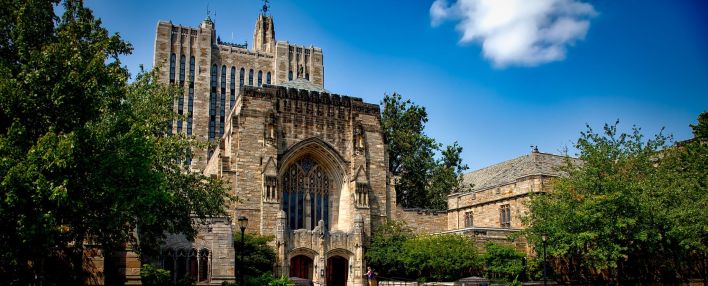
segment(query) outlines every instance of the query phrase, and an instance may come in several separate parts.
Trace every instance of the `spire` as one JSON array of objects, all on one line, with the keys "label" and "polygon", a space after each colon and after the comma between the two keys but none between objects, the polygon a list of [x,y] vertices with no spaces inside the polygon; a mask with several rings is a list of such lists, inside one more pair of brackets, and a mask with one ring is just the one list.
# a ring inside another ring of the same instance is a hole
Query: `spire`
[{"label": "spire", "polygon": [[270,7],[269,2],[269,0],[263,0],[263,4],[264,3],[261,9],[261,14],[266,15],[267,15],[268,11]]}]

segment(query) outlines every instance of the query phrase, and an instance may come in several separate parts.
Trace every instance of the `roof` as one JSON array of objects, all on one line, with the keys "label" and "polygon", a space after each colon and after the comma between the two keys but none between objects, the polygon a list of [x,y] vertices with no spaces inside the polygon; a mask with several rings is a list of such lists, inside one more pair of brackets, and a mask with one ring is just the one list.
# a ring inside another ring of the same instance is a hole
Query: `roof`
[{"label": "roof", "polygon": [[278,85],[280,86],[288,88],[293,88],[306,90],[313,91],[331,93],[319,85],[314,84],[308,80],[307,80],[303,78],[298,78]]},{"label": "roof", "polygon": [[462,176],[466,185],[473,184],[472,191],[476,191],[491,188],[497,186],[511,183],[521,178],[534,175],[559,176],[564,173],[558,169],[566,163],[566,159],[570,159],[574,162],[579,162],[579,160],[574,158],[545,153],[534,152],[484,168],[467,173]]}]

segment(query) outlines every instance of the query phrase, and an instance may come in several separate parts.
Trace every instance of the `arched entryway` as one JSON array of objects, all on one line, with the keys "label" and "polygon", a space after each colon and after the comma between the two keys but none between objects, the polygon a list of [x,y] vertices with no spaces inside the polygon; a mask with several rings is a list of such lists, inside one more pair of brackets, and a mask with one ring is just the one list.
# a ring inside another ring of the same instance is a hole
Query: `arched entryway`
[{"label": "arched entryway", "polygon": [[303,255],[299,255],[292,258],[290,262],[290,277],[295,277],[312,280],[312,273],[313,261],[310,257]]},{"label": "arched entryway", "polygon": [[327,274],[326,274],[328,286],[344,286],[347,284],[348,272],[348,261],[346,258],[339,256],[331,256],[327,261]]}]

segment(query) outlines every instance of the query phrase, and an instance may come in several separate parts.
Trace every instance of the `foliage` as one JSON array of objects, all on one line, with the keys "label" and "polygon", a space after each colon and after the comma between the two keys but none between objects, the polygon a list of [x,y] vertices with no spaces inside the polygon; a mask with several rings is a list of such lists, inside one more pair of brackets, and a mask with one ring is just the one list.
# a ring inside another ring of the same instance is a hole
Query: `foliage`
[{"label": "foliage", "polygon": [[387,277],[420,279],[430,281],[451,281],[468,275],[479,269],[481,265],[481,260],[474,243],[469,237],[451,234],[447,235],[427,235],[415,236],[407,226],[401,222],[391,221],[378,226],[374,233],[371,245],[366,254],[367,262],[383,277]]},{"label": "foliage", "polygon": [[[462,172],[468,168],[463,164],[460,155],[463,149],[456,142],[440,151],[441,145],[423,133],[425,124],[428,120],[425,108],[415,104],[409,99],[404,101],[401,95],[395,93],[391,95],[386,94],[382,102],[383,108],[381,116],[381,123],[389,159],[389,170],[394,176],[398,176],[397,187],[397,200],[403,207],[414,207],[438,209],[447,209],[447,195],[462,188],[461,179]],[[435,159],[437,152],[440,152],[440,159]]]},{"label": "foliage", "polygon": [[291,286],[295,284],[286,276],[281,276],[280,278],[274,279],[270,281],[267,285],[272,286]]},{"label": "foliage", "polygon": [[149,286],[159,286],[170,285],[172,282],[171,275],[170,271],[159,268],[154,266],[150,264],[144,264],[141,268],[140,273],[142,285]]},{"label": "foliage", "polygon": [[[526,231],[536,249],[541,249],[541,234],[548,235],[548,254],[555,258],[556,268],[562,279],[573,280],[661,281],[666,282],[686,281],[705,254],[708,232],[708,199],[706,195],[708,176],[705,171],[708,167],[708,148],[699,140],[693,140],[681,146],[666,148],[667,137],[661,133],[646,141],[637,127],[629,134],[617,132],[617,124],[606,125],[602,134],[598,134],[588,127],[576,144],[582,164],[567,163],[563,169],[568,175],[555,181],[553,192],[533,197],[529,205],[530,214],[524,221],[531,226]],[[701,115],[698,127],[705,121],[706,116]]]},{"label": "foliage", "polygon": [[245,281],[247,285],[263,285],[259,279],[265,274],[270,274],[272,273],[276,255],[272,247],[267,244],[275,238],[272,236],[268,236],[249,234],[244,234],[244,242],[242,245],[241,240],[240,233],[234,233],[234,238],[235,252],[240,262],[242,252],[243,254],[243,267],[239,267],[240,270],[245,268],[244,273],[248,281]]},{"label": "foliage", "polygon": [[367,260],[381,276],[388,277],[403,277],[407,276],[407,270],[404,265],[402,252],[404,243],[414,237],[411,229],[403,221],[390,220],[382,224],[377,225],[373,231],[371,243],[365,254]]},{"label": "foliage", "polygon": [[487,275],[491,278],[503,278],[507,281],[517,280],[523,269],[523,264],[522,260],[525,256],[525,254],[516,250],[513,246],[503,245],[492,242],[487,242],[485,245],[485,251],[482,256],[486,269]]},{"label": "foliage", "polygon": [[404,248],[405,255],[403,260],[408,270],[416,274],[417,278],[433,281],[452,281],[464,277],[469,276],[477,270],[481,268],[482,264],[481,258],[472,239],[467,236],[455,234],[442,234],[440,235],[421,235],[409,240],[404,243]]},{"label": "foliage", "polygon": [[64,13],[60,18],[54,15],[53,5],[58,1],[18,1],[4,1],[0,21],[0,161],[0,274],[9,285],[46,284],[74,285],[82,283],[86,277],[83,266],[86,243],[99,244],[109,253],[130,242],[143,256],[153,254],[166,233],[182,233],[192,238],[196,232],[193,223],[223,213],[224,199],[227,195],[226,187],[220,182],[187,170],[184,164],[191,149],[199,146],[192,138],[166,135],[167,121],[174,117],[171,108],[177,89],[159,85],[154,73],[140,74],[131,85],[127,85],[128,72],[121,67],[117,56],[131,52],[131,47],[117,35],[110,35],[83,5],[81,1],[64,0]]}]

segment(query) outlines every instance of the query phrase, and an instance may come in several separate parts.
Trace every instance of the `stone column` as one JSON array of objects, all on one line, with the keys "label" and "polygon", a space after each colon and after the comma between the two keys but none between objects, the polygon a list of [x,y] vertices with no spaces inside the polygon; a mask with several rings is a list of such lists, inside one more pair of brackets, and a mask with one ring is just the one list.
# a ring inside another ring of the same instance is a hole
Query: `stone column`
[{"label": "stone column", "polygon": [[351,281],[353,285],[357,286],[361,285],[363,286],[366,282],[363,278],[363,271],[364,267],[363,256],[363,245],[362,245],[364,238],[363,223],[363,219],[361,215],[357,214],[354,220],[353,238],[354,242],[354,261],[350,263],[352,263],[354,270],[351,277],[348,282]]},{"label": "stone column", "polygon": [[288,236],[287,233],[288,231],[286,221],[286,215],[284,211],[280,210],[277,215],[276,238],[276,276],[289,275],[289,268],[287,258],[287,240]]}]

